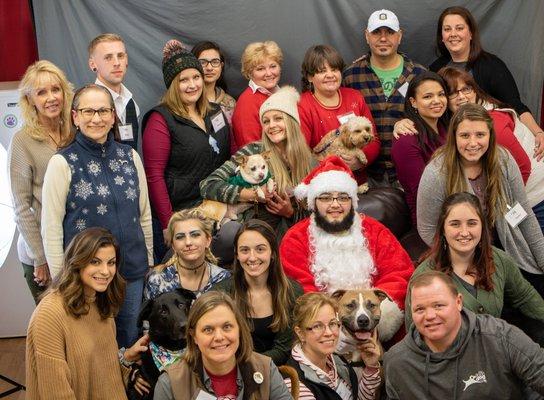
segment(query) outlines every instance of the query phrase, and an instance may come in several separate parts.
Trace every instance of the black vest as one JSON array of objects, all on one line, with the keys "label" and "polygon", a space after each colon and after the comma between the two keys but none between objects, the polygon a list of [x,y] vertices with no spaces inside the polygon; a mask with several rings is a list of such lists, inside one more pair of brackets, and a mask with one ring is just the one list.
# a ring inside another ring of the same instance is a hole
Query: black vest
[{"label": "black vest", "polygon": [[[287,365],[294,368],[297,372],[299,380],[302,383],[311,391],[316,399],[321,400],[342,400],[340,396],[334,390],[324,383],[320,383],[307,379],[298,362],[297,362],[290,356],[286,364]],[[353,400],[357,400],[358,392],[358,381],[355,372],[344,360],[337,356],[333,355],[337,364],[343,363],[349,372],[349,378]]]},{"label": "black vest", "polygon": [[[164,177],[173,211],[190,208],[199,204],[202,200],[199,187],[200,183],[230,158],[230,141],[229,126],[225,116],[225,126],[215,132],[210,119],[222,111],[219,106],[211,104],[212,109],[205,117],[206,133],[190,120],[174,115],[165,106],[158,106],[149,111],[144,117],[142,125],[142,133],[145,129],[149,115],[153,112],[158,112],[166,121],[170,135],[171,145],[170,156],[164,172]],[[220,153],[216,152],[210,143],[210,137],[215,140]]]}]

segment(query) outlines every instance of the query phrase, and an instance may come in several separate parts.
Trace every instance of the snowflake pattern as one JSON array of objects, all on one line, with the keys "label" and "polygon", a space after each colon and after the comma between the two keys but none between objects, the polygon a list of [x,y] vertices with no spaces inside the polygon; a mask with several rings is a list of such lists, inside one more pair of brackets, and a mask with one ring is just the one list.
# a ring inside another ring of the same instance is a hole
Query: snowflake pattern
[{"label": "snowflake pattern", "polygon": [[97,176],[102,172],[100,164],[93,160],[87,164],[87,169],[89,173],[95,176]]},{"label": "snowflake pattern", "polygon": [[83,214],[86,215],[89,213],[89,209],[87,208],[83,208],[82,211]]},{"label": "snowflake pattern", "polygon": [[82,230],[86,229],[86,220],[84,219],[78,219],[76,222],[76,229],[80,231],[84,231]]},{"label": "snowflake pattern", "polygon": [[116,185],[122,186],[125,182],[124,178],[121,176],[118,175],[114,177],[114,181]]},{"label": "snowflake pattern", "polygon": [[69,159],[73,162],[77,161],[78,159],[78,158],[77,154],[74,153],[70,153],[68,156]]},{"label": "snowflake pattern", "polygon": [[133,201],[137,198],[137,194],[136,189],[132,188],[128,188],[125,192],[126,196],[127,199]]},{"label": "snowflake pattern", "polygon": [[116,151],[118,157],[123,158],[127,155],[126,154],[124,150],[120,148],[119,147]]},{"label": "snowflake pattern", "polygon": [[134,186],[135,185],[135,181],[132,179],[131,179],[128,181],[129,185]]},{"label": "snowflake pattern", "polygon": [[86,181],[82,178],[79,182],[74,185],[75,191],[75,196],[78,197],[82,198],[83,200],[87,200],[87,199],[90,195],[94,194],[91,183]]},{"label": "snowflake pattern", "polygon": [[97,194],[102,197],[105,198],[111,194],[109,189],[107,185],[103,184],[101,184],[97,186]]},{"label": "snowflake pattern", "polygon": [[108,211],[107,210],[107,205],[105,205],[101,203],[98,207],[97,205],[97,214],[104,216]]},{"label": "snowflake pattern", "polygon": [[72,209],[76,209],[76,203],[72,201],[72,202],[69,203],[69,207]]},{"label": "snowflake pattern", "polygon": [[121,170],[120,169],[121,166],[118,160],[110,160],[109,163],[109,167],[113,172],[117,172]]},{"label": "snowflake pattern", "polygon": [[134,168],[130,165],[127,164],[123,165],[123,172],[127,175],[132,175],[134,172]]}]

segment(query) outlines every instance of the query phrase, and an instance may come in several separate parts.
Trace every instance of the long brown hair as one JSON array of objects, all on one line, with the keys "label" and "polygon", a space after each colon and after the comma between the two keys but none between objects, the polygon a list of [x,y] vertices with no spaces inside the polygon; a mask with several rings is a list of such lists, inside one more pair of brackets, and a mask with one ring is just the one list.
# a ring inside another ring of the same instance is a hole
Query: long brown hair
[{"label": "long brown hair", "polygon": [[468,186],[457,147],[457,130],[460,124],[465,120],[474,121],[481,121],[485,122],[490,133],[489,145],[487,150],[480,160],[482,171],[487,178],[487,185],[485,189],[486,195],[486,215],[492,226],[500,214],[506,210],[506,205],[505,190],[502,183],[503,175],[503,167],[501,163],[501,150],[496,143],[496,136],[493,125],[493,121],[489,114],[481,105],[475,104],[466,104],[461,106],[453,116],[450,123],[446,144],[437,150],[433,156],[436,157],[443,155],[444,159],[442,169],[446,177],[446,196],[459,192],[468,191]]},{"label": "long brown hair", "polygon": [[54,280],[50,289],[45,293],[56,292],[63,298],[65,310],[71,315],[77,318],[89,312],[89,305],[85,298],[84,287],[79,272],[88,266],[100,248],[112,246],[115,250],[116,260],[116,272],[111,282],[104,292],[97,292],[95,301],[101,318],[105,319],[116,315],[124,301],[125,283],[119,272],[120,256],[118,243],[109,230],[99,227],[91,227],[74,236],[65,251],[63,267],[60,273]]},{"label": "long brown hair", "polygon": [[250,317],[252,308],[248,297],[249,287],[244,275],[244,271],[238,259],[238,243],[241,235],[245,232],[250,231],[254,231],[262,235],[268,243],[271,249],[271,258],[268,271],[267,286],[271,293],[272,300],[273,318],[272,322],[269,327],[272,331],[277,332],[288,328],[290,320],[290,311],[292,307],[293,290],[283,270],[279,255],[279,248],[274,230],[267,223],[260,220],[252,219],[243,224],[235,237],[234,244],[235,254],[233,266],[233,274],[234,290],[233,297],[237,307],[245,317]]},{"label": "long brown hair", "polygon": [[487,53],[483,49],[481,44],[479,31],[477,23],[470,11],[464,7],[460,6],[453,6],[445,9],[441,14],[438,20],[436,35],[436,45],[437,55],[452,58],[448,50],[442,40],[442,28],[445,17],[449,15],[458,15],[463,18],[469,29],[472,36],[470,44],[470,48],[469,57],[466,66],[467,70],[471,69],[474,63],[478,58],[487,56]]},{"label": "long brown hair", "polygon": [[438,221],[436,234],[435,234],[432,246],[425,258],[429,258],[433,263],[432,268],[445,273],[451,276],[453,273],[450,251],[445,238],[445,222],[454,206],[464,204],[470,206],[476,213],[480,220],[482,229],[480,241],[475,249],[472,263],[465,273],[474,277],[476,287],[489,291],[493,290],[494,285],[492,276],[495,271],[495,266],[493,258],[493,252],[491,244],[491,236],[487,220],[484,214],[478,198],[474,195],[467,192],[459,192],[451,195],[446,198],[442,206]]}]

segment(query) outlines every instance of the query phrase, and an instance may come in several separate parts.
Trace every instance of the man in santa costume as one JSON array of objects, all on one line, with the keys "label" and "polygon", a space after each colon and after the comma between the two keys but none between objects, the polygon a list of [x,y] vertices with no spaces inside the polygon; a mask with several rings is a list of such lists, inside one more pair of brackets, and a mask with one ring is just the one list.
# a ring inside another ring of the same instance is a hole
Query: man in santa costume
[{"label": "man in santa costume", "polygon": [[295,196],[300,200],[306,198],[309,209],[313,211],[310,217],[299,222],[288,230],[280,244],[280,258],[286,274],[300,283],[305,292],[324,291],[331,293],[339,289],[361,289],[374,287],[384,290],[394,302],[385,300],[381,306],[382,316],[380,334],[382,340],[389,340],[403,323],[403,310],[408,281],[414,270],[413,265],[409,256],[388,228],[372,218],[356,212],[358,200],[357,192],[358,186],[351,170],[338,156],[332,156],[323,160],[295,189]]}]

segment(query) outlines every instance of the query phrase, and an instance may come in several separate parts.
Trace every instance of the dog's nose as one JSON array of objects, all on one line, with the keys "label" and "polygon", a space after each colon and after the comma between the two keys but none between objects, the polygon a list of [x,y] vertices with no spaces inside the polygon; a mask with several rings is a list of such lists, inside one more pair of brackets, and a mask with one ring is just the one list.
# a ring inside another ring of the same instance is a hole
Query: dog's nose
[{"label": "dog's nose", "polygon": [[369,327],[370,321],[370,320],[367,315],[362,314],[357,317],[357,325],[361,328],[365,329]]}]

